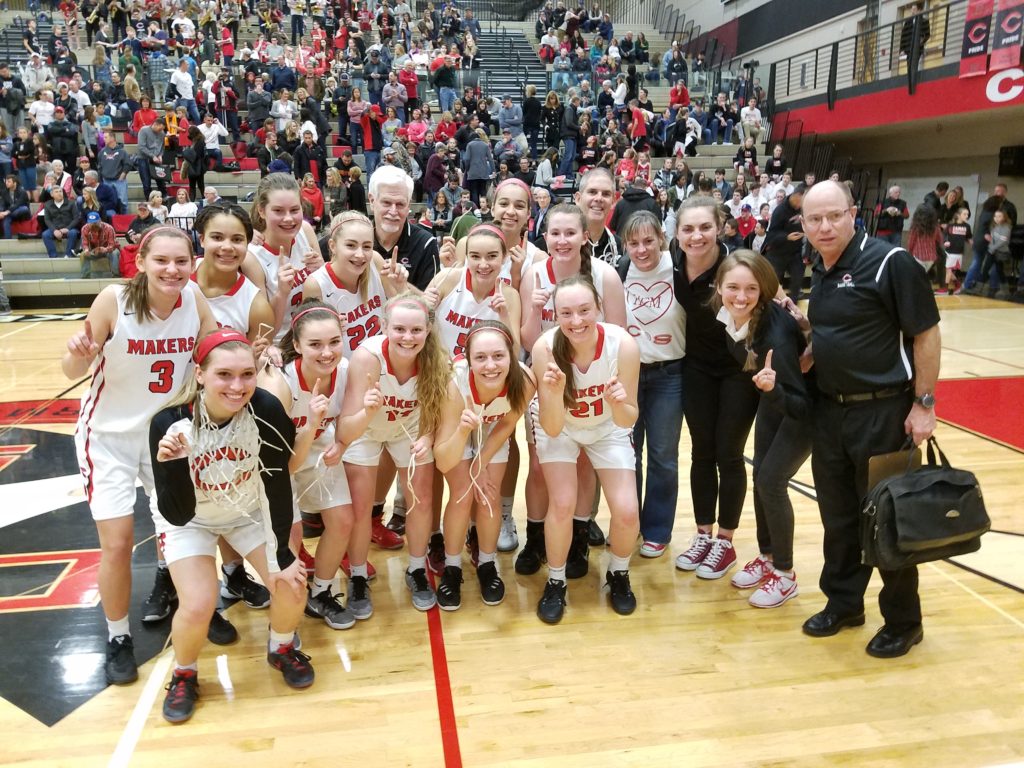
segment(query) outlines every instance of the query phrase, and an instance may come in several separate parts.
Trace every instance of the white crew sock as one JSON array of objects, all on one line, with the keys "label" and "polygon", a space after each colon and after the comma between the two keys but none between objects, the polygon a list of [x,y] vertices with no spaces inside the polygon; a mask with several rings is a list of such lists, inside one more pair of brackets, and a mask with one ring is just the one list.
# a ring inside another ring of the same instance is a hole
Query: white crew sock
[{"label": "white crew sock", "polygon": [[127,613],[121,620],[113,620],[107,619],[108,635],[108,640],[112,640],[116,637],[123,636],[130,636],[130,626]]}]

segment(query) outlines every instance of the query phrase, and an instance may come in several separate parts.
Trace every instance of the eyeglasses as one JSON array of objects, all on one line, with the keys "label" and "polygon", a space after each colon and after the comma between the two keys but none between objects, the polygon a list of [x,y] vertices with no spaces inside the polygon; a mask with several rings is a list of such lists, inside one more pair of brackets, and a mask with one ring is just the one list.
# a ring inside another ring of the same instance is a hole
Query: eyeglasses
[{"label": "eyeglasses", "polygon": [[811,229],[816,229],[820,227],[826,219],[833,227],[837,226],[842,222],[849,212],[849,207],[841,210],[831,212],[824,214],[814,214],[806,216],[801,216],[801,220],[806,228]]}]

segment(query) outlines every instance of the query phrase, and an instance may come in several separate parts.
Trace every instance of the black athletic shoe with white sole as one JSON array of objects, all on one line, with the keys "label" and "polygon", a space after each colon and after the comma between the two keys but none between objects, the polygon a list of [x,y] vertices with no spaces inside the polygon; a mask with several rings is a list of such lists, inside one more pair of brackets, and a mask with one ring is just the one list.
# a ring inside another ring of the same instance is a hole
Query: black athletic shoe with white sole
[{"label": "black athletic shoe with white sole", "polygon": [[142,621],[146,623],[153,623],[161,621],[170,615],[173,605],[177,600],[177,594],[168,568],[158,568],[155,573],[153,589],[143,606],[142,615]]},{"label": "black athletic shoe with white sole", "polygon": [[505,585],[498,572],[494,562],[488,562],[480,565],[477,569],[477,575],[479,582],[482,601],[487,605],[492,606],[500,604],[505,598]]},{"label": "black athletic shoe with white sole", "polygon": [[254,580],[240,563],[229,576],[222,565],[222,572],[224,576],[221,589],[221,596],[228,599],[241,599],[249,608],[262,609],[270,606],[270,594],[268,589]]},{"label": "black athletic shoe with white sole", "polygon": [[133,651],[133,641],[130,635],[120,635],[108,641],[104,670],[107,682],[116,685],[125,685],[135,682],[138,678],[138,668]]},{"label": "black athletic shoe with white sole", "polygon": [[537,615],[544,622],[550,624],[558,624],[563,617],[566,604],[567,584],[563,581],[556,581],[548,579],[544,592],[537,609]]},{"label": "black athletic shoe with white sole", "polygon": [[223,616],[220,611],[215,611],[210,621],[208,629],[208,639],[212,644],[223,646],[232,644],[238,640],[238,634],[237,630],[231,622]]},{"label": "black athletic shoe with white sole", "polygon": [[454,566],[446,566],[436,592],[437,605],[443,610],[454,611],[461,607],[461,586],[463,582],[462,569]]},{"label": "black athletic shoe with white sole", "polygon": [[635,611],[637,604],[635,595],[631,589],[629,571],[606,571],[606,584],[609,589],[612,608],[618,615],[630,615]]}]

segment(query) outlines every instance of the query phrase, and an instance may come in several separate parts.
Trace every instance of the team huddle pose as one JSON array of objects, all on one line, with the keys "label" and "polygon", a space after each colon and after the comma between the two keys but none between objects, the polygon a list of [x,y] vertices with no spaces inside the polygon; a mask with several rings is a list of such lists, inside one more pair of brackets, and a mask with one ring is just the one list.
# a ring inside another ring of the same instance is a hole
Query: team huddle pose
[{"label": "team huddle pose", "polygon": [[[778,281],[762,256],[720,246],[721,217],[713,201],[696,197],[683,202],[671,246],[653,214],[636,214],[613,234],[603,227],[613,201],[614,178],[599,168],[584,174],[574,203],[558,204],[546,212],[545,252],[526,240],[533,196],[517,179],[503,182],[492,191],[494,220],[432,247],[440,263],[409,262],[400,252],[422,234],[395,218],[412,184],[370,185],[375,220],[350,211],[336,216],[322,244],[302,220],[299,186],[284,173],[262,179],[250,213],[230,204],[207,206],[195,223],[204,257],[196,261],[191,234],[169,227],[152,228],[139,244],[136,279],[100,292],[62,361],[69,378],[91,375],[76,434],[78,457],[103,551],[98,582],[109,636],[105,670],[109,683],[126,684],[138,679],[129,615],[136,479],[149,496],[158,542],[158,583],[179,602],[172,626],[175,665],[162,711],[170,723],[190,719],[200,694],[197,660],[204,641],[230,643],[238,633],[216,610],[218,593],[270,611],[267,661],[295,689],[312,685],[315,673],[298,635],[302,613],[343,631],[373,617],[369,551],[376,507],[396,474],[404,499],[408,560],[404,578],[414,609],[455,611],[463,604],[463,549],[468,549],[483,604],[498,605],[507,593],[496,554],[519,545],[512,510],[520,453],[514,434],[523,417],[529,456],[526,539],[514,566],[521,575],[548,569],[536,614],[547,624],[559,623],[567,609],[567,580],[587,575],[589,533],[599,488],[611,513],[605,582],[613,611],[628,616],[638,607],[630,581],[630,560],[640,536],[640,555],[655,558],[666,552],[674,525],[679,437],[685,409],[693,447],[690,476],[697,532],[675,566],[711,580],[737,564],[731,541],[745,493],[742,449],[756,416],[754,475],[759,554],[731,580],[759,608],[778,607],[798,593],[792,559],[793,512],[785,486],[810,453],[806,427],[813,383],[801,369],[808,323],[793,306],[777,303]],[[313,558],[302,549],[300,512],[320,514],[323,530]],[[164,619],[170,607],[141,618]],[[435,592],[427,569],[441,576]],[[442,482],[449,488],[442,516]]]}]

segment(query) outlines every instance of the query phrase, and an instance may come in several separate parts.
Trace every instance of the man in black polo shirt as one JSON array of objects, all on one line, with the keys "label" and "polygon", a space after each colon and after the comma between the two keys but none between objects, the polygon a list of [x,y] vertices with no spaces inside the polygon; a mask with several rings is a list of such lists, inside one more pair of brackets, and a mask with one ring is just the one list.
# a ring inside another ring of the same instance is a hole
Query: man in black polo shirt
[{"label": "man in black polo shirt", "polygon": [[[803,623],[805,634],[822,638],[865,622],[863,595],[871,576],[871,567],[862,564],[858,532],[861,500],[866,496],[869,457],[898,450],[909,434],[919,444],[935,431],[934,392],[939,369],[940,350],[939,317],[929,281],[908,252],[855,229],[852,198],[848,186],[829,181],[816,185],[805,194],[802,211],[804,232],[819,256],[814,266],[809,308],[816,376],[822,396],[816,409],[812,467],[824,532],[824,564],[819,583],[827,598],[826,608]],[[884,658],[902,656],[923,638],[916,566],[894,571],[880,570],[884,585],[878,600],[885,624],[867,645],[869,655]]]},{"label": "man in black polo shirt", "polygon": [[409,283],[424,291],[440,268],[438,244],[432,233],[426,228],[408,221],[413,188],[412,178],[397,166],[385,165],[377,169],[371,178],[368,197],[372,210],[375,240],[375,249],[386,261],[396,256],[409,273]]}]

